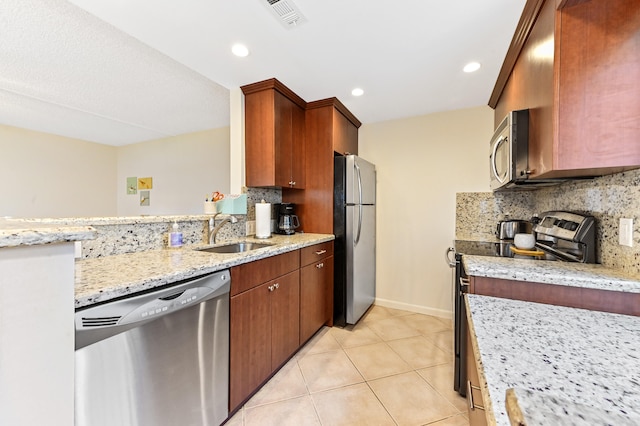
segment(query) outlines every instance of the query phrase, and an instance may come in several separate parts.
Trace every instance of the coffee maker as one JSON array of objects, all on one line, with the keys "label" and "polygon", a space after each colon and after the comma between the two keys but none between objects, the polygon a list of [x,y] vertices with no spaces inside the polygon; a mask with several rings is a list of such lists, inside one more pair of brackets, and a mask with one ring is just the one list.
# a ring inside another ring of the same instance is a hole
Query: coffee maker
[{"label": "coffee maker", "polygon": [[279,234],[291,235],[295,233],[295,231],[300,225],[298,217],[295,213],[295,203],[277,203],[274,205],[276,216],[276,226],[275,232]]}]

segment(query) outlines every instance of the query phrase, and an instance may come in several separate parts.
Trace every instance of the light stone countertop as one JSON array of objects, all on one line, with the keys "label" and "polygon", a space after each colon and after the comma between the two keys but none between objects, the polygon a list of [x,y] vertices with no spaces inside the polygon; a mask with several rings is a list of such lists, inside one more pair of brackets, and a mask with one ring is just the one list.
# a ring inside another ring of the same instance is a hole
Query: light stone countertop
[{"label": "light stone countertop", "polygon": [[55,243],[90,240],[95,238],[95,230],[89,226],[76,225],[70,226],[57,224],[37,223],[28,223],[11,219],[0,219],[0,248],[5,247],[30,246]]},{"label": "light stone countertop", "polygon": [[[241,253],[220,254],[198,251],[194,248],[209,247],[206,245],[190,246],[174,249],[153,250],[136,253],[108,256],[100,258],[76,260],[75,285],[75,309],[172,283],[228,268],[237,265],[257,260],[324,242],[334,240],[334,236],[329,234],[297,233],[289,236],[274,234],[270,239],[259,239],[245,238],[236,241],[252,241],[272,244],[274,246]],[[227,244],[233,241],[224,241],[216,245]]]},{"label": "light stone countertop", "polygon": [[[536,403],[537,419],[543,416],[543,424],[565,425],[572,424],[597,425],[602,423],[601,418],[611,412],[610,424],[640,424],[640,318],[637,317],[468,294],[466,300],[474,355],[479,366],[480,385],[490,401],[484,401],[489,410],[487,417],[489,424],[510,425],[505,406],[505,393],[508,388],[515,388],[521,407],[526,414],[529,397]],[[575,412],[585,418],[575,424]],[[581,406],[589,406],[594,410],[582,410]],[[559,416],[561,423],[557,422],[553,416]]]},{"label": "light stone countertop", "polygon": [[640,293],[640,276],[629,274],[622,270],[612,268],[597,264],[588,264],[568,262],[522,259],[484,256],[463,255],[462,260],[467,275],[511,280],[524,281],[588,288],[623,292]]}]

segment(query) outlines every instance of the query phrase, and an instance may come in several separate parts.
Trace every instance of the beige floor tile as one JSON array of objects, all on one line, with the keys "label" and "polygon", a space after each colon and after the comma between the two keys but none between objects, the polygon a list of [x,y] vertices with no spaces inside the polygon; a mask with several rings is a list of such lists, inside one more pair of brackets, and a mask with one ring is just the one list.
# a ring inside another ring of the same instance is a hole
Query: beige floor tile
[{"label": "beige floor tile", "polygon": [[331,332],[342,348],[346,348],[376,343],[380,342],[383,340],[367,326],[361,323],[356,325],[343,328],[337,327],[332,327]]},{"label": "beige floor tile", "polygon": [[469,420],[465,416],[461,415],[456,415],[451,417],[429,424],[429,426],[469,426]]},{"label": "beige floor tile", "polygon": [[300,349],[296,355],[297,358],[301,358],[309,354],[314,354],[336,350],[341,348],[334,336],[329,327],[323,327]]},{"label": "beige floor tile", "polygon": [[418,369],[440,364],[453,362],[453,356],[447,353],[428,340],[423,336],[417,336],[408,338],[395,340],[386,342],[398,355],[414,369]]},{"label": "beige floor tile", "polygon": [[243,408],[242,408],[236,412],[225,424],[225,426],[243,426],[244,422],[243,416],[244,412],[243,413]]},{"label": "beige floor tile", "polygon": [[398,425],[421,425],[449,417],[458,413],[457,409],[424,381],[417,373],[413,372],[392,376],[368,382],[371,388]]},{"label": "beige floor tile", "polygon": [[454,330],[444,330],[439,332],[426,334],[424,335],[427,339],[433,343],[441,349],[450,354],[454,354]]},{"label": "beige floor tile", "polygon": [[366,324],[377,321],[394,317],[402,316],[411,314],[411,312],[390,308],[374,305],[365,313],[358,323],[362,323]]},{"label": "beige floor tile", "polygon": [[248,408],[302,396],[310,394],[309,393],[296,359],[291,360],[262,387],[244,406]]},{"label": "beige floor tile", "polygon": [[293,426],[308,425],[320,425],[311,397],[309,395],[302,397],[246,409],[244,421],[244,426],[284,426],[289,425]]},{"label": "beige floor tile", "polygon": [[311,393],[363,382],[364,379],[342,349],[333,351],[307,355],[297,360],[308,388]]},{"label": "beige floor tile", "polygon": [[345,349],[345,351],[358,370],[366,380],[370,380],[378,378],[406,372],[413,369],[395,352],[385,343],[381,342],[376,344],[355,347]]},{"label": "beige floor tile", "polygon": [[405,321],[406,316],[397,316],[369,323],[367,323],[368,327],[381,337],[385,341],[415,336],[420,334],[420,332]]},{"label": "beige floor tile", "polygon": [[383,426],[390,425],[394,425],[394,422],[380,402],[368,386],[365,383],[319,393],[311,395],[323,426],[365,426],[378,425]]},{"label": "beige floor tile", "polygon": [[454,405],[460,412],[465,413],[467,410],[466,399],[453,390],[453,366],[450,362],[449,364],[445,364],[418,370],[417,372],[433,387],[444,397]]},{"label": "beige floor tile", "polygon": [[436,317],[439,321],[443,322],[447,328],[453,330],[454,326],[453,319],[450,318]]},{"label": "beige floor tile", "polygon": [[413,314],[401,317],[400,317],[406,324],[419,332],[419,333],[425,335],[449,329],[446,325],[436,317],[426,315],[418,314]]}]

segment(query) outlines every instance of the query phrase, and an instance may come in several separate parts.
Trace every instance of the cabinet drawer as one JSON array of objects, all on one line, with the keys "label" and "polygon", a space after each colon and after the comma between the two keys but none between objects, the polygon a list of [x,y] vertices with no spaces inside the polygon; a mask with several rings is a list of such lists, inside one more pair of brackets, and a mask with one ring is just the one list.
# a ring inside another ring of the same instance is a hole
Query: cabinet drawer
[{"label": "cabinet drawer", "polygon": [[281,276],[300,268],[300,251],[297,250],[289,252],[237,266],[231,268],[231,296],[238,294],[257,286],[263,283]]},{"label": "cabinet drawer", "polygon": [[322,243],[307,247],[301,249],[300,261],[302,266],[308,265],[315,262],[319,260],[333,255],[333,240],[328,242]]}]

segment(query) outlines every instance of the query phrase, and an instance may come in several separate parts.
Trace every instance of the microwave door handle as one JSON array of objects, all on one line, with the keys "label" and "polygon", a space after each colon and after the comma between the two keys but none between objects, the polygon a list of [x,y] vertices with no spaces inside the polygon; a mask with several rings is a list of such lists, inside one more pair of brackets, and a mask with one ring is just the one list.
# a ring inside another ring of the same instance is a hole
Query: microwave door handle
[{"label": "microwave door handle", "polygon": [[491,161],[491,168],[495,178],[501,183],[504,183],[505,179],[501,179],[498,173],[497,169],[496,158],[496,154],[499,147],[502,143],[507,141],[507,137],[503,136],[503,137],[499,138],[495,143],[492,150]]}]

